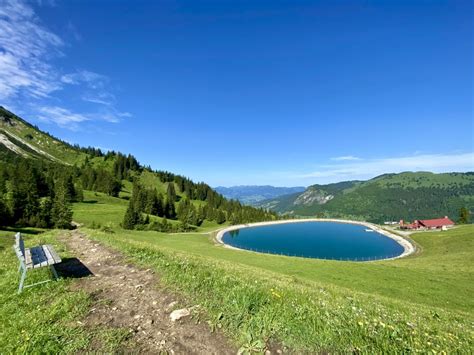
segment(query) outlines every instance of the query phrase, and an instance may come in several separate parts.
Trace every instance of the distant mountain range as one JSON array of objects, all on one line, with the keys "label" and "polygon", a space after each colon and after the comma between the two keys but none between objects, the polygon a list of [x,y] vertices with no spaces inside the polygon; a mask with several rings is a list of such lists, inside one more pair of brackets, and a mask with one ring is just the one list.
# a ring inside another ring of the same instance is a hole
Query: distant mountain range
[{"label": "distant mountain range", "polygon": [[460,207],[467,207],[470,211],[474,211],[474,172],[437,174],[428,172],[406,172],[398,174],[385,174],[367,181],[349,181],[323,185],[312,185],[304,191],[266,200],[254,205],[273,210],[282,214],[305,216],[316,216],[361,219],[376,222],[421,219],[448,216],[454,220],[458,219]]},{"label": "distant mountain range", "polygon": [[259,186],[254,185],[250,186],[217,187],[214,189],[225,197],[231,199],[236,199],[245,204],[250,205],[255,205],[262,201],[275,198],[286,195],[290,194],[301,193],[307,189],[304,187],[276,187],[267,185],[265,186]]}]

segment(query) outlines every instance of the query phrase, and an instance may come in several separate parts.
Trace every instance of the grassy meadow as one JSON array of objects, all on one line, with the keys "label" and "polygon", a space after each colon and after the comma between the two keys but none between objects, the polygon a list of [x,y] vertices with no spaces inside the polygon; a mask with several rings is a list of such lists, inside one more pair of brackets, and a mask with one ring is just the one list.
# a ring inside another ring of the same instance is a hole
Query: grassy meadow
[{"label": "grassy meadow", "polygon": [[93,238],[120,250],[136,262],[155,269],[169,287],[183,293],[206,309],[211,327],[219,327],[243,347],[256,347],[274,341],[295,350],[316,351],[335,351],[402,352],[406,351],[465,352],[472,348],[473,303],[472,298],[472,238],[474,226],[466,226],[444,233],[420,233],[412,237],[424,249],[419,255],[399,260],[363,263],[313,260],[260,254],[228,249],[215,244],[208,234],[181,234],[169,235],[155,232],[119,231],[109,233],[93,230],[85,231]]},{"label": "grassy meadow", "polygon": [[[128,335],[127,330],[99,327],[92,329],[85,327],[81,320],[90,310],[93,301],[91,296],[83,292],[71,289],[74,279],[62,278],[58,281],[50,282],[24,290],[22,294],[17,294],[19,280],[18,265],[18,260],[12,249],[15,231],[11,230],[0,230],[0,353],[63,353],[80,352],[86,350],[94,350],[104,352],[113,352],[122,347]],[[56,237],[62,232],[56,231],[45,232],[35,229],[21,229],[27,247],[43,244],[52,244],[63,260],[72,257]],[[42,268],[38,270],[29,271],[27,275],[26,284],[42,281],[51,278],[49,268]]]},{"label": "grassy meadow", "polygon": [[[462,226],[447,232],[428,232],[411,235],[419,250],[417,254],[403,259],[364,263],[331,261],[260,254],[229,249],[215,243],[213,230],[222,227],[209,222],[193,233],[170,234],[148,231],[126,231],[116,228],[107,233],[96,229],[84,229],[88,235],[128,255],[132,261],[155,269],[167,286],[186,295],[193,303],[202,305],[211,328],[220,328],[246,350],[261,350],[273,342],[298,351],[350,351],[383,352],[427,351],[440,352],[467,351],[473,347],[473,292],[474,226]],[[121,216],[109,217],[126,206],[126,201],[95,196],[98,202],[93,213],[81,209],[81,204],[75,204],[75,219],[89,226],[92,219],[120,221]]]},{"label": "grassy meadow", "polygon": [[[266,349],[286,348],[295,352],[429,353],[469,353],[473,350],[474,268],[474,225],[462,226],[446,232],[431,232],[417,233],[411,236],[419,249],[417,254],[402,259],[364,263],[331,261],[260,254],[226,248],[214,242],[214,230],[223,227],[206,221],[196,232],[171,234],[148,231],[126,231],[118,228],[128,201],[85,191],[85,202],[74,204],[74,220],[84,225],[83,230],[90,237],[120,251],[134,263],[155,270],[164,286],[183,295],[191,306],[200,304],[199,312],[194,314],[195,319],[207,322],[211,330],[220,329],[245,352],[262,352]],[[16,258],[11,248],[14,231],[3,232],[0,241],[1,264],[0,313],[0,348],[7,352],[18,351],[27,352],[40,347],[48,352],[91,350],[98,343],[100,351],[119,351],[129,342],[122,329],[86,329],[80,321],[91,307],[91,296],[69,289],[75,280],[63,279],[56,283],[49,283],[16,295],[18,275]],[[57,238],[60,232],[54,231],[38,234],[36,230],[30,230],[26,238],[27,245],[46,243],[54,244],[62,257],[72,257]],[[48,277],[48,271],[35,271],[37,277]],[[104,230],[89,227],[99,225],[111,227]]]}]

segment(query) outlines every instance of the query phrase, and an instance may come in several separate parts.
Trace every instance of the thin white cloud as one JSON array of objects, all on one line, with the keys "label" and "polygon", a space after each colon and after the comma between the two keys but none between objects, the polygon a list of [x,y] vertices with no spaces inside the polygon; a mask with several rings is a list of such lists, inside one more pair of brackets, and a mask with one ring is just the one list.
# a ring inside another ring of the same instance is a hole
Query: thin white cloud
[{"label": "thin white cloud", "polygon": [[116,99],[114,95],[108,92],[88,92],[81,96],[83,101],[91,102],[92,103],[110,106],[112,106],[116,103]]},{"label": "thin white cloud", "polygon": [[53,55],[61,55],[60,49],[63,45],[61,38],[48,30],[42,25],[31,7],[21,1],[7,0],[0,0],[0,99],[5,99],[17,96],[23,92],[29,96],[38,97],[46,97],[52,92],[60,88],[56,81],[57,75],[53,69],[43,58]]},{"label": "thin white cloud", "polygon": [[346,156],[343,156],[331,158],[331,160],[336,161],[356,161],[361,160],[361,158],[350,155]]},{"label": "thin white cloud", "polygon": [[[116,107],[116,98],[109,90],[110,79],[106,76],[86,69],[77,70],[70,73],[62,73],[51,64],[53,59],[63,55],[62,50],[66,45],[58,35],[47,29],[35,13],[33,6],[29,3],[21,0],[0,0],[0,99],[3,105],[16,106],[20,101],[22,107],[29,107],[33,110],[28,113],[33,117],[37,115],[40,120],[57,124],[63,127],[77,129],[81,122],[97,120],[115,123],[126,117],[132,116],[127,112],[120,112]],[[93,106],[88,110],[93,113],[78,113],[64,106],[63,101],[54,96],[56,91],[67,90],[71,86],[76,86],[75,94],[70,96],[71,100],[77,99],[82,100],[83,104]],[[72,24],[68,22],[68,28],[72,28]]]},{"label": "thin white cloud", "polygon": [[321,165],[318,170],[309,173],[295,174],[293,177],[303,179],[318,179],[329,178],[339,181],[349,179],[365,178],[387,173],[397,173],[407,171],[423,171],[440,172],[463,171],[474,171],[474,152],[469,153],[437,154],[428,154],[399,157],[394,157],[374,159],[367,159],[359,161],[351,161],[335,164]]},{"label": "thin white cloud", "polygon": [[104,75],[93,72],[86,70],[81,70],[75,72],[62,75],[61,81],[66,84],[76,85],[85,84],[90,88],[95,89],[100,89],[104,87],[108,81],[108,78]]},{"label": "thin white cloud", "polygon": [[75,113],[72,112],[67,109],[55,106],[47,106],[43,107],[38,107],[39,119],[45,122],[54,123],[62,127],[63,127],[75,130],[78,129],[78,124],[85,121],[89,121],[91,119],[88,115]]},{"label": "thin white cloud", "polygon": [[42,106],[35,109],[38,113],[38,117],[41,121],[49,123],[54,123],[61,127],[73,130],[77,130],[80,128],[79,123],[90,121],[104,121],[112,123],[118,123],[122,118],[131,117],[131,114],[127,112],[119,112],[109,109],[99,110],[98,112],[88,113],[76,113],[64,108],[56,106]]}]

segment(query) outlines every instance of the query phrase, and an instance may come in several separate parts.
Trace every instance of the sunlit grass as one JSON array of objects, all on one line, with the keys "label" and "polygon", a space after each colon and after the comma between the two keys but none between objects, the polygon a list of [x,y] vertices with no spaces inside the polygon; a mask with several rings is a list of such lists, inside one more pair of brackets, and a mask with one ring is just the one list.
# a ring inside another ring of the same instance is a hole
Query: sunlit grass
[{"label": "sunlit grass", "polygon": [[[156,269],[166,284],[187,295],[192,302],[201,305],[207,312],[212,328],[221,328],[240,345],[246,347],[259,347],[271,340],[298,350],[346,352],[350,351],[381,352],[433,351],[466,352],[472,349],[472,282],[472,267],[464,266],[461,272],[454,273],[457,264],[469,265],[472,255],[472,225],[441,234],[418,234],[413,237],[424,248],[421,255],[401,260],[372,263],[359,263],[311,260],[267,255],[231,250],[215,245],[208,235],[169,235],[151,232],[130,232],[118,231],[113,235],[89,230],[92,236],[120,250],[137,262]],[[439,239],[426,242],[429,237]]]},{"label": "sunlit grass", "polygon": [[[13,231],[0,231],[0,353],[68,353],[88,350],[93,343],[102,351],[116,351],[125,339],[127,334],[125,330],[102,327],[88,328],[81,321],[88,312],[91,306],[91,299],[89,295],[80,291],[72,291],[69,286],[75,281],[68,279],[62,279],[26,289],[19,296],[17,293],[19,277],[18,268],[18,261],[13,251],[14,235]],[[54,231],[41,234],[24,234],[26,247],[41,244],[53,244],[62,258],[71,256],[57,240],[58,231]],[[29,271],[27,277],[27,284],[52,278],[48,267],[37,270]],[[24,232],[37,232],[31,229]]]}]

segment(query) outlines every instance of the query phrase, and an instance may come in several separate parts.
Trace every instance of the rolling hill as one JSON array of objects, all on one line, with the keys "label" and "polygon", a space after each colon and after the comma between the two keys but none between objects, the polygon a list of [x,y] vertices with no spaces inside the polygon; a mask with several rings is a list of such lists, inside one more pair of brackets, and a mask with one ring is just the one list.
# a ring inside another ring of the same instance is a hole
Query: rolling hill
[{"label": "rolling hill", "polygon": [[[189,179],[166,171],[156,171],[141,165],[133,156],[111,151],[105,153],[98,149],[90,147],[86,148],[64,142],[40,130],[26,121],[0,106],[0,188],[0,225],[8,225],[41,227],[60,226],[54,220],[54,204],[59,205],[55,199],[60,193],[56,190],[64,188],[65,203],[90,203],[84,209],[95,210],[91,204],[97,202],[95,196],[108,201],[122,211],[121,215],[114,218],[114,225],[120,225],[128,206],[132,208],[129,215],[131,223],[128,227],[147,228],[157,230],[193,229],[204,223],[214,222],[218,224],[248,222],[261,220],[276,219],[276,214],[244,205],[237,201],[227,199],[202,182],[196,183]],[[66,216],[69,214],[65,205]]]},{"label": "rolling hill", "polygon": [[461,207],[467,207],[470,211],[474,210],[474,173],[448,173],[438,174],[427,172],[406,172],[398,174],[385,174],[367,181],[350,181],[324,185],[311,185],[306,191],[260,202],[258,206],[289,215],[339,217],[361,219],[377,222],[432,218],[446,215],[456,220]]}]

